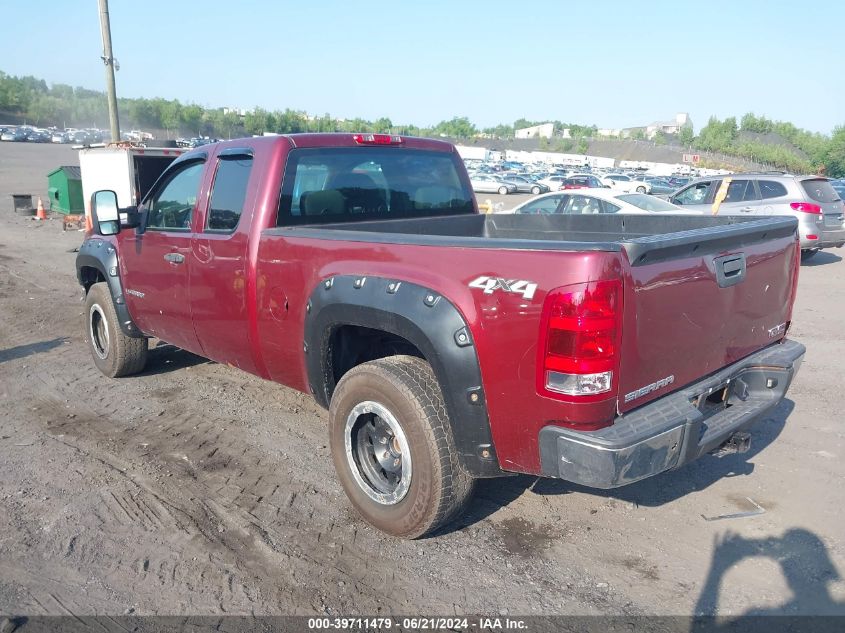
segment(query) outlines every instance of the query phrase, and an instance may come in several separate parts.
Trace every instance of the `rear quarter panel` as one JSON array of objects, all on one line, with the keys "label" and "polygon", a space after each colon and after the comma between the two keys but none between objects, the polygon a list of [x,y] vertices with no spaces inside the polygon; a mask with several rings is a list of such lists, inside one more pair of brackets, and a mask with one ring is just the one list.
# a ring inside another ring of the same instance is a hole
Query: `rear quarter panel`
[{"label": "rear quarter panel", "polygon": [[[436,291],[454,304],[470,326],[479,360],[491,429],[502,469],[539,474],[538,432],[543,426],[554,422],[584,423],[587,428],[605,425],[612,421],[616,408],[616,396],[588,404],[569,404],[536,394],[537,348],[541,308],[548,291],[556,287],[593,280],[619,278],[623,273],[620,252],[576,252],[491,249],[366,243],[262,234],[258,251],[257,276],[257,333],[262,345],[262,353],[269,377],[307,393],[308,382],[302,346],[306,303],[313,289],[324,280],[335,275],[365,275],[412,282]],[[531,281],[539,286],[530,300],[518,294],[498,291],[487,294],[481,289],[471,289],[468,284],[481,275]],[[441,334],[451,340],[453,332],[445,332]]]}]

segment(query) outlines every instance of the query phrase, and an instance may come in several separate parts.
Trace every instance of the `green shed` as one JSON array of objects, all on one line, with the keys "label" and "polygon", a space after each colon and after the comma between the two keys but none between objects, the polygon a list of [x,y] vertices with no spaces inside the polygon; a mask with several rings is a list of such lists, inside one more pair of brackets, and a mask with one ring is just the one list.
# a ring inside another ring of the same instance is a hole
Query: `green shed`
[{"label": "green shed", "polygon": [[48,181],[48,207],[50,211],[65,214],[84,214],[84,199],[82,191],[81,172],[79,166],[61,166],[47,175]]}]

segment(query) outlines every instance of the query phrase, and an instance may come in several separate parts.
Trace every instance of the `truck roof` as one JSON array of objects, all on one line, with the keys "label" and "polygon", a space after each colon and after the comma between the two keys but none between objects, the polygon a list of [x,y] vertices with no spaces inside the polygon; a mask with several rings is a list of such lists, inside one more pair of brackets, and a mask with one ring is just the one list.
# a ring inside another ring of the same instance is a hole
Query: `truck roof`
[{"label": "truck roof", "polygon": [[[355,147],[369,144],[356,142],[355,137],[359,134],[347,133],[299,133],[281,135],[239,138],[201,146],[186,152],[184,156],[207,153],[209,147],[216,145],[224,148],[231,147],[242,147],[246,144],[252,146],[270,146],[285,144],[292,148],[321,147]],[[446,152],[457,152],[451,143],[439,140],[400,135],[375,135],[379,136],[391,136],[397,138],[399,142],[373,145],[379,147],[392,146],[390,145],[426,150]],[[360,133],[366,135],[372,133]]]}]

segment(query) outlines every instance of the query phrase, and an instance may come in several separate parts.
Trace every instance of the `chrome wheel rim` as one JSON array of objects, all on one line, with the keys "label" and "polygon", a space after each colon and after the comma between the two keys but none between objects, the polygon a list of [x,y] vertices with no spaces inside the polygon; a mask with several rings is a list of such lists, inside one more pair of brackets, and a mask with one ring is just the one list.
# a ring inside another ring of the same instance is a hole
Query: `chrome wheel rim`
[{"label": "chrome wheel rim", "polygon": [[401,501],[408,492],[412,475],[412,460],[406,435],[395,416],[384,406],[371,400],[356,405],[348,415],[344,431],[345,451],[349,468],[356,482],[369,498],[383,505],[393,505]]},{"label": "chrome wheel rim", "polygon": [[94,352],[99,358],[103,360],[107,359],[109,351],[109,336],[107,322],[103,310],[97,303],[91,306],[89,313],[89,335]]}]

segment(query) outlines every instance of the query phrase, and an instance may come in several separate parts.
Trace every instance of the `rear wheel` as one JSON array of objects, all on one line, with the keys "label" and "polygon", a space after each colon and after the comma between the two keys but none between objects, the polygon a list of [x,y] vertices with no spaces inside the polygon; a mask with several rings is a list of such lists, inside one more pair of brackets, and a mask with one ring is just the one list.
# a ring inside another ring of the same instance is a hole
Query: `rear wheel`
[{"label": "rear wheel", "polygon": [[365,520],[383,532],[403,538],[418,538],[444,525],[461,511],[472,493],[473,480],[460,463],[454,445],[441,392],[431,368],[424,360],[410,356],[393,356],[359,365],[345,374],[333,394],[330,409],[330,442],[333,461],[341,483],[351,502]]},{"label": "rear wheel", "polygon": [[801,261],[804,262],[809,260],[815,256],[819,251],[817,250],[813,250],[807,249],[809,250],[801,250]]},{"label": "rear wheel", "polygon": [[120,328],[111,295],[105,282],[100,282],[92,285],[87,294],[85,315],[86,321],[86,334],[94,362],[103,374],[110,377],[117,377],[129,375],[142,371],[146,362],[148,347],[146,338],[134,338],[125,335]]},{"label": "rear wheel", "polygon": [[501,195],[505,195],[508,194],[508,188],[504,186],[503,186],[498,189],[498,193]]}]

